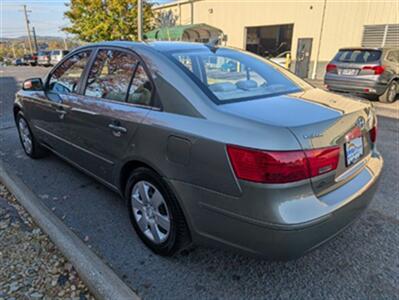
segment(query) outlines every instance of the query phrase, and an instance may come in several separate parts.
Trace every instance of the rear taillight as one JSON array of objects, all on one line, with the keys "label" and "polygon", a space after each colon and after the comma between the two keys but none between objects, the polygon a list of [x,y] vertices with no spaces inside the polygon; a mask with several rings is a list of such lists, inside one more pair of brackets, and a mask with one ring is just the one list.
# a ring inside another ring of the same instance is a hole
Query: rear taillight
[{"label": "rear taillight", "polygon": [[375,75],[379,75],[383,73],[385,69],[384,67],[379,65],[380,66],[365,66],[361,69],[366,71],[368,70],[373,71]]},{"label": "rear taillight", "polygon": [[307,158],[308,162],[310,177],[314,177],[331,171],[336,169],[338,165],[340,148],[338,147],[332,147],[330,148],[325,148],[309,150],[304,151]]},{"label": "rear taillight", "polygon": [[298,181],[323,174],[336,169],[339,159],[339,147],[309,150],[287,151],[267,151],[251,149],[236,146],[228,145],[227,150],[232,166],[236,175],[240,179],[262,183],[286,183]]},{"label": "rear taillight", "polygon": [[374,127],[369,131],[370,139],[372,143],[375,143],[377,138],[377,126]]},{"label": "rear taillight", "polygon": [[334,64],[327,64],[326,68],[326,72],[329,73],[333,73],[334,71],[334,74],[337,70],[337,66]]}]

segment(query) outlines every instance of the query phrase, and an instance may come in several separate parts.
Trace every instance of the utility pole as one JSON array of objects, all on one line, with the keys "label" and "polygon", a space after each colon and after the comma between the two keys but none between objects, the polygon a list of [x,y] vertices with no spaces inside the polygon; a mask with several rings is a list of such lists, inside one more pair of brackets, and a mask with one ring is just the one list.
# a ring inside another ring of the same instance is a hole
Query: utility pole
[{"label": "utility pole", "polygon": [[190,13],[191,17],[190,20],[191,24],[194,24],[194,1],[192,0],[190,0]]},{"label": "utility pole", "polygon": [[34,25],[32,28],[33,37],[35,48],[36,54],[39,50],[38,47],[36,34]]},{"label": "utility pole", "polygon": [[14,59],[18,58],[16,56],[16,53],[14,43],[10,44],[12,45],[12,48]]},{"label": "utility pole", "polygon": [[66,37],[63,38],[64,46],[64,50],[68,50],[68,47]]},{"label": "utility pole", "polygon": [[142,41],[143,39],[143,4],[142,0],[137,0],[137,4],[138,14],[137,13],[138,18],[137,31],[138,41]]},{"label": "utility pole", "polygon": [[23,5],[26,25],[26,27],[28,35],[29,45],[31,54],[33,55],[33,51],[32,42],[31,34],[29,25],[28,12],[32,12],[27,10],[27,6],[25,5]]},{"label": "utility pole", "polygon": [[322,13],[320,29],[319,36],[318,45],[316,50],[317,50],[314,61],[313,68],[311,76],[311,79],[316,79],[317,73],[317,65],[319,61],[320,52],[324,26],[326,9],[327,4],[327,0],[324,0],[323,9]]}]

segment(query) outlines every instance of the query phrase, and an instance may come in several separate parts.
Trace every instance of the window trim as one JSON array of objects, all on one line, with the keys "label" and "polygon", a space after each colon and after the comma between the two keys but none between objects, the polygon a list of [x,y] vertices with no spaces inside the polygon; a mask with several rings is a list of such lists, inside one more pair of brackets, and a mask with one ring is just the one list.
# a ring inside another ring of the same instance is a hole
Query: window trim
[{"label": "window trim", "polygon": [[[82,88],[79,92],[80,95],[94,99],[105,101],[133,106],[140,108],[163,110],[161,105],[156,105],[155,98],[156,91],[152,76],[143,60],[135,51],[129,48],[120,47],[116,46],[97,46],[94,51],[95,55],[91,58],[87,66],[87,70],[85,75],[83,78]],[[90,96],[85,95],[84,92],[87,87],[88,78],[91,69],[94,63],[98,53],[98,52],[102,50],[114,50],[118,51],[125,52],[134,56],[138,61],[128,85],[126,96],[124,101],[119,101],[100,97]],[[136,104],[127,102],[128,96],[129,91],[139,64],[142,64],[144,70],[150,82],[152,88],[151,95],[151,100],[150,105]]]}]

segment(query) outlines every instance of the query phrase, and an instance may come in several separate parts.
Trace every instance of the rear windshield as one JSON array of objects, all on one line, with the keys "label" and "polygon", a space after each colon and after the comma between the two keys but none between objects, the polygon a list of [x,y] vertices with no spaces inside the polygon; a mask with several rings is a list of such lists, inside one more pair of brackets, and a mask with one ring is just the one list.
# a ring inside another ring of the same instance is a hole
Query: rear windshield
[{"label": "rear windshield", "polygon": [[288,72],[261,58],[244,52],[224,48],[220,48],[214,51],[208,50],[179,51],[169,53],[170,57],[193,77],[196,82],[210,95],[212,100],[218,104],[228,103],[248,100],[298,92],[302,90],[300,85],[293,80],[293,75],[289,76]]},{"label": "rear windshield", "polygon": [[335,57],[334,60],[340,62],[361,63],[367,63],[374,62],[379,60],[381,56],[381,51],[377,50],[340,50]]},{"label": "rear windshield", "polygon": [[58,50],[54,50],[50,53],[53,55],[59,55],[60,53],[60,51]]}]

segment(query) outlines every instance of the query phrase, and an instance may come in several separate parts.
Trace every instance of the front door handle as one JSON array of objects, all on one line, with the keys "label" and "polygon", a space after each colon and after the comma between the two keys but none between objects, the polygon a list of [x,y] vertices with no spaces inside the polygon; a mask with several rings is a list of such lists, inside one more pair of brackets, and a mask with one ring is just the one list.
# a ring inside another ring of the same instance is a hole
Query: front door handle
[{"label": "front door handle", "polygon": [[56,112],[60,114],[64,115],[68,112],[66,110],[62,109],[56,109]]},{"label": "front door handle", "polygon": [[127,129],[124,127],[114,124],[115,123],[111,123],[107,125],[109,126],[108,127],[114,131],[115,132],[123,133],[127,133]]}]

